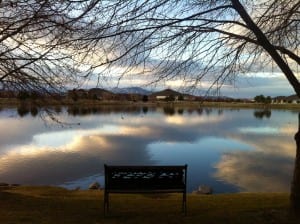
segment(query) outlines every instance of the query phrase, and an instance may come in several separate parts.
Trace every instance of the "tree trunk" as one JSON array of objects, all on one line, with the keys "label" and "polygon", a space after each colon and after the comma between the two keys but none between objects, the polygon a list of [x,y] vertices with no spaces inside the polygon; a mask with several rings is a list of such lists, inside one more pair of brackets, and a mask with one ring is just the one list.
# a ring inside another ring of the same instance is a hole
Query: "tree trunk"
[{"label": "tree trunk", "polygon": [[[242,5],[239,0],[231,0],[233,8],[237,11],[250,30],[254,33],[256,37],[258,42],[269,54],[284,74],[296,93],[299,98],[300,96],[300,84],[297,78],[289,66],[282,58],[259,27],[255,23]],[[295,162],[294,173],[292,182],[291,187],[291,192],[290,196],[291,208],[295,215],[300,218],[300,112],[298,115],[298,131],[295,136],[296,146],[296,157]]]},{"label": "tree trunk", "polygon": [[291,186],[291,192],[290,196],[291,208],[292,212],[299,217],[300,217],[300,111],[298,114],[298,131],[295,135],[296,147],[296,156],[294,170],[293,178]]}]

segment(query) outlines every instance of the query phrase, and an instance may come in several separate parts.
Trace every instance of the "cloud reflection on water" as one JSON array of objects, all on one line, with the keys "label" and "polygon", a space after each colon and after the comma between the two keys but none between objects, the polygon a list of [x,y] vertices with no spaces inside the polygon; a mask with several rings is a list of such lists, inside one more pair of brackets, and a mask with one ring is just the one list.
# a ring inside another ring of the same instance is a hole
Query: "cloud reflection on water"
[{"label": "cloud reflection on water", "polygon": [[[234,184],[244,191],[255,192],[286,192],[290,190],[290,184],[292,177],[296,152],[293,138],[293,134],[296,133],[296,127],[292,127],[288,124],[285,124],[280,127],[276,128],[265,127],[241,128],[241,132],[231,135],[231,138],[236,139],[252,146],[256,150],[250,151],[237,151],[224,153],[219,161],[216,165],[217,170],[214,176],[223,181]],[[250,130],[249,132],[244,130]]]},{"label": "cloud reflection on water", "polygon": [[11,183],[34,184],[59,184],[87,176],[102,173],[103,163],[120,163],[126,164],[130,161],[136,164],[150,164],[150,159],[145,149],[144,142],[134,138],[118,136],[111,136],[92,135],[88,136],[82,136],[77,138],[72,142],[62,147],[55,148],[49,147],[37,147],[33,145],[28,147],[14,149],[1,157],[0,173],[1,179],[5,180]]},{"label": "cloud reflection on water", "polygon": [[[2,127],[6,126],[5,121],[14,129],[10,132],[6,132],[3,137],[8,140],[6,141],[8,151],[2,151],[0,169],[0,179],[11,183],[34,184],[58,184],[82,178],[88,175],[94,175],[102,172],[102,163],[117,164],[153,164],[146,148],[150,143],[158,141],[180,142],[185,141],[193,142],[199,137],[199,133],[194,130],[203,124],[216,123],[221,120],[220,116],[212,117],[206,119],[197,115],[193,117],[184,117],[181,115],[176,115],[170,120],[162,114],[158,114],[154,113],[153,116],[140,116],[127,114],[121,119],[119,114],[115,114],[106,116],[100,116],[79,117],[79,122],[83,125],[64,129],[56,127],[49,129],[45,128],[40,121],[27,117],[15,120],[2,119]],[[177,118],[181,122],[174,122]]]},{"label": "cloud reflection on water", "polygon": [[45,127],[42,121],[28,116],[21,118],[12,118],[0,115],[0,130],[6,130],[0,137],[0,182],[5,182],[27,184],[64,184],[103,173],[103,163],[116,164],[138,164],[185,163],[189,164],[190,181],[196,186],[202,184],[212,184],[218,192],[227,191],[234,189],[224,185],[232,185],[247,191],[285,191],[289,189],[295,152],[295,148],[293,140],[293,132],[296,131],[295,118],[288,112],[272,111],[272,116],[267,119],[256,119],[253,115],[253,110],[225,110],[219,111],[214,109],[188,110],[180,109],[180,113],[172,112],[172,116],[163,114],[164,109],[150,110],[145,114],[142,110],[131,113],[121,111],[72,117],[65,114],[60,115],[68,121],[75,121],[82,125],[61,128],[56,126],[49,128]]},{"label": "cloud reflection on water", "polygon": [[239,187],[242,191],[253,192],[287,192],[291,189],[289,183],[291,182],[293,169],[294,165],[294,160],[289,157],[283,157],[267,153],[254,151],[256,152],[230,152],[222,155],[221,161],[216,165],[217,171],[215,174],[215,177]]}]

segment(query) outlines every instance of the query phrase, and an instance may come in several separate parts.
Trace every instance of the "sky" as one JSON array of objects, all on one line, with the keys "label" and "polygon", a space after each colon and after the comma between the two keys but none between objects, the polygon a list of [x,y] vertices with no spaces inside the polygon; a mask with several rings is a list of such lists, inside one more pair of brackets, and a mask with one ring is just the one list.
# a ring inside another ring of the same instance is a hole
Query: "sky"
[{"label": "sky", "polygon": [[[222,96],[237,98],[253,98],[258,95],[262,95],[274,97],[279,96],[289,96],[295,94],[293,89],[287,80],[283,73],[277,72],[271,73],[266,72],[262,73],[254,73],[237,76],[234,82],[235,83],[225,84],[221,87],[220,94]],[[150,85],[145,84],[145,80],[143,80],[141,76],[135,75],[137,76],[126,76],[119,80],[115,79],[112,77],[105,82],[100,83],[100,88],[110,89],[116,87],[122,88],[133,87],[140,87],[150,91],[159,91],[164,89],[169,88],[183,92],[188,92],[180,80],[176,81],[172,81],[160,82]],[[203,95],[207,94],[206,89],[210,84],[205,82],[201,83],[203,88],[199,87],[198,91],[190,92],[196,95]],[[96,81],[90,80],[90,82],[85,85],[85,88],[92,88],[96,86]],[[213,90],[209,95],[214,95]]]},{"label": "sky", "polygon": [[[126,22],[119,23],[115,22],[111,24],[114,29],[110,26],[104,31],[105,41],[96,50],[90,62],[95,64],[95,68],[99,64],[109,62],[109,73],[107,81],[102,78],[106,76],[101,70],[95,72],[102,75],[101,81],[91,79],[85,85],[89,87],[94,87],[98,84],[107,89],[115,87],[140,87],[153,91],[157,91],[167,88],[178,90],[187,89],[201,76],[201,80],[197,84],[196,95],[212,95],[214,91],[206,92],[217,79],[229,78],[233,83],[224,83],[220,91],[220,95],[237,98],[251,98],[262,94],[266,96],[287,96],[295,94],[285,77],[273,61],[269,54],[256,45],[252,45],[249,41],[244,42],[243,38],[237,41],[235,37],[229,38],[222,32],[210,32],[210,28],[217,28],[222,31],[244,36],[249,39],[253,38],[248,32],[239,16],[235,13],[229,13],[225,10],[211,10],[211,7],[223,6],[223,2],[212,5],[205,3],[197,5],[182,1],[180,5],[171,2],[160,5],[159,1],[150,1],[149,3],[141,4],[139,9],[148,12],[136,15],[126,14],[123,10],[117,11],[116,19],[122,19],[127,18]],[[265,12],[260,4],[265,2],[258,1],[249,5],[249,12],[254,19],[261,18],[261,13]],[[292,60],[287,59],[287,63],[296,73],[295,64]],[[170,18],[178,21],[175,26],[168,24]],[[151,82],[157,77],[161,80],[149,86],[145,85]],[[224,23],[218,23],[223,19],[236,22]],[[145,10],[151,7],[153,2],[155,10]],[[232,73],[243,73],[232,78]],[[131,74],[123,76],[122,72]],[[198,16],[199,10],[204,10]],[[112,36],[107,38],[107,32]],[[123,31],[127,35],[120,35]],[[206,23],[211,20],[215,23]],[[128,8],[137,6],[133,4]],[[114,9],[111,13],[115,15]],[[184,18],[194,18],[189,20]],[[148,18],[157,18],[153,20]]]},{"label": "sky", "polygon": [[[222,30],[229,31],[237,35],[244,35],[245,30],[244,26],[236,25],[242,21],[235,13],[229,15],[227,11],[211,13],[210,7],[215,7],[214,3],[210,5],[207,1],[202,1],[205,6],[200,6],[200,1],[168,1],[164,3],[157,1],[141,1],[137,0],[135,4],[130,4],[125,7],[127,1],[120,1],[120,5],[112,1],[99,1],[104,4],[116,4],[116,7],[106,7],[107,11],[101,10],[90,17],[91,21],[98,20],[107,25],[99,28],[97,33],[91,30],[100,44],[93,47],[87,49],[83,47],[66,48],[58,58],[65,57],[65,54],[72,54],[75,60],[81,62],[71,70],[72,74],[77,68],[80,76],[84,76],[84,70],[90,71],[89,67],[96,68],[95,76],[83,81],[82,85],[75,83],[66,84],[68,88],[90,88],[99,87],[108,89],[116,87],[141,87],[151,91],[158,91],[168,88],[183,92],[183,89],[190,89],[191,82],[187,84],[182,82],[183,78],[196,80],[200,76],[205,75],[195,91],[191,93],[196,95],[213,95],[213,91],[207,94],[207,90],[211,85],[209,78],[213,81],[221,74],[222,78],[233,72],[249,69],[250,65],[254,67],[252,73],[240,75],[234,78],[234,83],[226,83],[221,87],[220,95],[237,98],[251,98],[261,94],[272,97],[279,96],[287,96],[295,94],[285,77],[279,70],[273,71],[274,63],[270,63],[269,54],[253,51],[253,45],[246,46],[236,62],[236,66],[231,67],[237,47],[234,37],[231,41],[224,41],[224,34],[199,31],[192,27],[214,28],[214,24],[207,23],[207,19],[218,21],[222,19],[230,19],[237,22],[226,24],[221,24],[216,27]],[[164,77],[164,81],[148,85],[154,73],[144,74],[148,71],[157,68],[157,77]],[[260,10],[250,10],[254,3],[266,3],[270,1],[254,1],[248,6],[252,17],[259,16]],[[147,13],[142,13],[138,16],[125,11],[138,6]],[[103,74],[100,67],[107,64],[112,74]],[[127,69],[134,74],[119,79],[120,73]],[[198,14],[198,10],[209,10],[209,13],[202,13],[193,20],[185,19]],[[22,40],[11,40],[6,44],[12,48]],[[169,24],[169,19],[183,21],[174,26]],[[292,63],[287,58],[287,63],[296,71]],[[222,1],[213,1],[217,5],[223,5]],[[69,63],[69,57],[66,57],[65,63]],[[114,15],[115,20],[111,20],[110,15]],[[172,78],[174,76],[179,77],[178,81]],[[43,34],[40,41],[44,44]],[[222,73],[222,68],[226,68],[226,72]],[[62,70],[66,67],[63,61]],[[50,64],[46,67],[53,68]],[[31,47],[36,51],[37,47]],[[57,73],[61,71],[57,68]],[[151,8],[154,10],[146,11]],[[152,8],[153,4],[157,6]],[[36,45],[39,46],[39,40]],[[54,51],[53,55],[58,52]]]},{"label": "sky", "polygon": [[238,77],[235,86],[225,86],[221,91],[221,95],[223,95],[231,97],[252,98],[258,95],[262,94],[266,96],[276,97],[277,96],[287,96],[295,94],[293,89],[285,77],[282,73],[267,74],[261,73],[255,73],[257,74],[252,74],[247,77]]}]

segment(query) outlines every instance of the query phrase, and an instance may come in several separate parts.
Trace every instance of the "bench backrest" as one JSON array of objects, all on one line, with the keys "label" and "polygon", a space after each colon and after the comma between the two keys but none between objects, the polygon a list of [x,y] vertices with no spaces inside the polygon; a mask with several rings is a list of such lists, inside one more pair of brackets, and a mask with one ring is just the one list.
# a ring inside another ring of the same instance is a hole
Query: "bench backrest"
[{"label": "bench backrest", "polygon": [[108,190],[140,191],[143,190],[148,191],[163,190],[186,191],[186,185],[187,165],[181,166],[112,166],[104,165],[105,173],[105,189]]}]

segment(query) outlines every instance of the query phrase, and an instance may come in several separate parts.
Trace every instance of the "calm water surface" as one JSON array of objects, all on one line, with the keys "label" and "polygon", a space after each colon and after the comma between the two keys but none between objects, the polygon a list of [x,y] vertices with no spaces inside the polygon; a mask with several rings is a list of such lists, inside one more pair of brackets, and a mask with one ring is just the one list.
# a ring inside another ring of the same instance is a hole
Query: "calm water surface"
[{"label": "calm water surface", "polygon": [[193,191],[200,185],[208,185],[212,187],[215,193],[234,192],[268,192],[289,191],[294,164],[295,148],[293,137],[296,132],[298,121],[298,112],[283,110],[266,111],[251,109],[218,109],[152,108],[142,107],[120,108],[104,108],[55,108],[59,112],[57,118],[73,125],[59,125],[40,118],[38,110],[10,109],[0,109],[0,182],[36,185],[57,185],[69,188],[87,188],[90,183],[97,181],[103,185],[103,164],[126,165],[174,165],[188,164],[188,190]]}]

